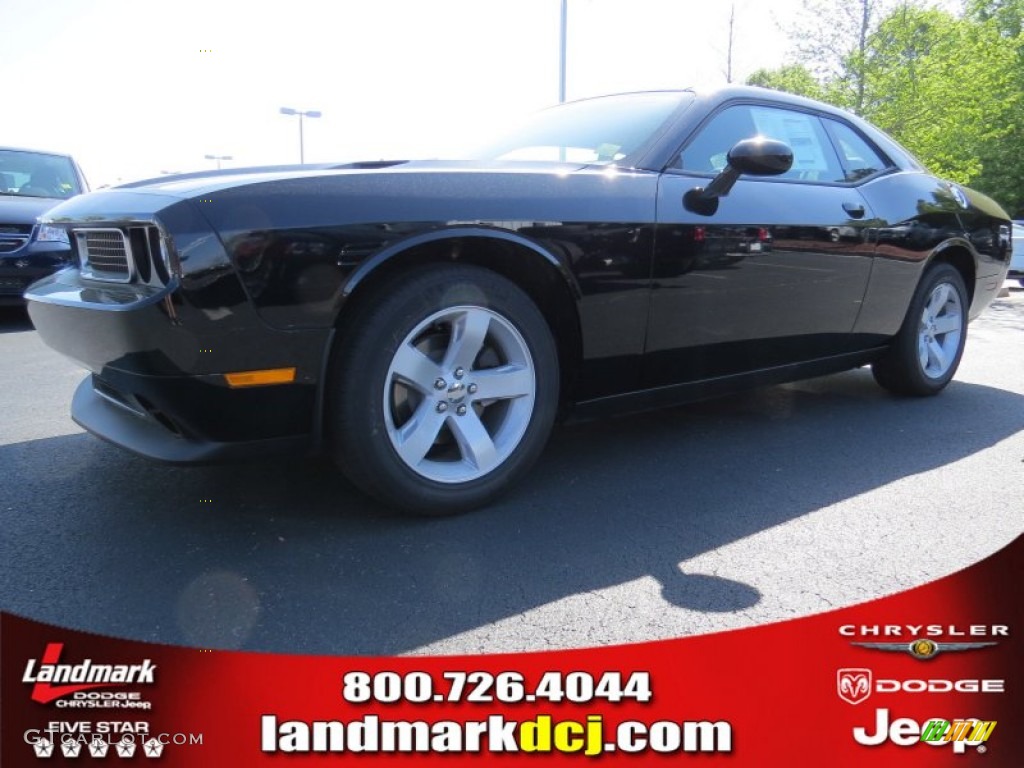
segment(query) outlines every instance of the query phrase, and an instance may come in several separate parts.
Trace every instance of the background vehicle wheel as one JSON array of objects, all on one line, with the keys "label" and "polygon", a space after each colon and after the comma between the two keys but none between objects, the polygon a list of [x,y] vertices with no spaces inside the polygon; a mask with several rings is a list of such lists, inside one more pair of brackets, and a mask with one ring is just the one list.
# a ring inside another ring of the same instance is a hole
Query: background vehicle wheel
[{"label": "background vehicle wheel", "polygon": [[357,486],[385,503],[421,514],[446,515],[486,504],[527,471],[543,449],[557,410],[559,374],[556,348],[546,321],[528,296],[510,281],[485,269],[469,266],[432,265],[415,270],[384,286],[350,318],[333,353],[328,426],[336,462]]},{"label": "background vehicle wheel", "polygon": [[966,343],[968,302],[966,287],[959,272],[949,264],[937,263],[928,268],[912,300],[907,316],[888,353],[872,365],[875,380],[883,387],[898,394],[921,396],[937,394],[948,384],[957,370]]}]

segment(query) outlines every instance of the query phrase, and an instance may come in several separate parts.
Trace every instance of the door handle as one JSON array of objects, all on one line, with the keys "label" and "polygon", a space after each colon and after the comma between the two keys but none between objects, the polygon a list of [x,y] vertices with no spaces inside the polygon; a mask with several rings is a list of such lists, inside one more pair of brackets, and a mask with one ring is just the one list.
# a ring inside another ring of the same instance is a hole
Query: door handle
[{"label": "door handle", "polygon": [[845,202],[842,207],[846,212],[849,215],[853,218],[858,219],[862,218],[865,214],[866,210],[863,204],[852,202]]}]

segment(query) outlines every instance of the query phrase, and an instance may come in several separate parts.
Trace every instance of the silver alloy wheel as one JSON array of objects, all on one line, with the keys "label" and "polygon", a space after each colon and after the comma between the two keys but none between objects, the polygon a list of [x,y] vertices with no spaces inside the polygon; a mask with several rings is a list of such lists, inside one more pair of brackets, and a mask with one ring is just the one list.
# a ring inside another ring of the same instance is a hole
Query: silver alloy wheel
[{"label": "silver alloy wheel", "polygon": [[936,379],[942,378],[956,361],[963,329],[964,317],[959,293],[949,282],[940,282],[932,291],[923,309],[919,327],[918,340],[918,356],[922,371],[927,378]]},{"label": "silver alloy wheel", "polygon": [[520,443],[530,423],[536,395],[536,374],[530,350],[519,331],[503,316],[480,306],[457,306],[438,311],[418,324],[399,344],[387,372],[383,395],[385,426],[393,448],[404,463],[423,478],[449,484],[470,482],[486,475],[506,461]]}]

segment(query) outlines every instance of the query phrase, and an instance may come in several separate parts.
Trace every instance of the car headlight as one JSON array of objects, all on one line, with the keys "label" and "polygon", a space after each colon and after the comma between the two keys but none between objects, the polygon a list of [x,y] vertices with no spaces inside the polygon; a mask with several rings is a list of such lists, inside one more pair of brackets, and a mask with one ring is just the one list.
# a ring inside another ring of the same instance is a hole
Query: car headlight
[{"label": "car headlight", "polygon": [[37,232],[36,239],[40,242],[58,242],[70,245],[69,238],[67,232],[64,228],[47,225],[40,225]]}]

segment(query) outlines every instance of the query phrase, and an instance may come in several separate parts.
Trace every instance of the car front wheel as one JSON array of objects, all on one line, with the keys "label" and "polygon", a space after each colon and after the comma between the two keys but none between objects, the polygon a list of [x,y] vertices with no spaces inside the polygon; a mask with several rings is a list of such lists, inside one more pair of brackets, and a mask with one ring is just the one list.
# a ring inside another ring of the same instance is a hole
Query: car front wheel
[{"label": "car front wheel", "polygon": [[545,446],[558,403],[558,360],[553,339],[540,310],[516,285],[493,272],[472,266],[434,266],[420,269],[382,288],[348,319],[332,362],[330,425],[336,462],[357,486],[387,504],[422,514],[442,515],[460,512],[489,502],[529,469]]},{"label": "car front wheel", "polygon": [[928,268],[913,298],[904,324],[886,355],[872,365],[874,377],[881,386],[898,394],[924,396],[937,394],[948,384],[957,370],[966,343],[968,299],[964,282],[958,270],[947,263],[937,263]]}]

